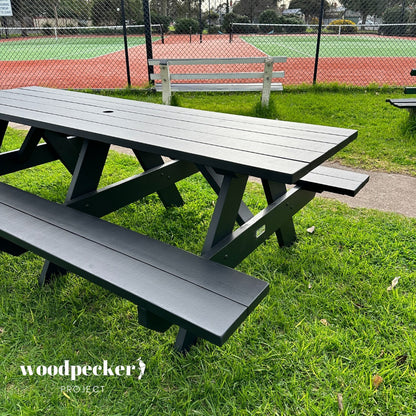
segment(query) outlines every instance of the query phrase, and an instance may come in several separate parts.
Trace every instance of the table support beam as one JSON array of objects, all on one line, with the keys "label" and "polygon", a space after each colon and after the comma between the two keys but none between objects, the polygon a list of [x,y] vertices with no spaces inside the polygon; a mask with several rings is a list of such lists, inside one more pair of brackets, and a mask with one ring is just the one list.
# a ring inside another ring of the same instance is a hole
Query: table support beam
[{"label": "table support beam", "polygon": [[314,198],[315,192],[305,190],[300,187],[296,186],[255,215],[252,219],[235,231],[229,234],[209,250],[204,253],[203,256],[219,263],[232,267],[236,266],[278,229],[284,226],[287,221],[291,221],[293,215]]},{"label": "table support beam", "polygon": [[62,134],[49,131],[45,131],[43,135],[45,142],[49,144],[54,150],[57,153],[58,157],[67,170],[72,174],[74,172],[77,161],[82,144],[82,139],[76,137],[72,137],[68,138],[67,136]]},{"label": "table support beam", "polygon": [[[174,184],[172,184],[165,189],[161,189],[157,191],[159,197],[166,209],[167,208],[173,206],[183,206],[184,202],[178,190]],[[133,149],[134,154],[145,171],[160,166],[164,164],[163,158],[159,155],[146,152],[142,151],[138,151]]]},{"label": "table support beam", "polygon": [[101,217],[118,209],[136,201],[152,193],[162,189],[163,190],[177,182],[199,171],[193,163],[182,161],[170,161],[159,167],[148,170],[142,173],[83,195],[77,198],[73,198],[67,205],[79,210],[98,217]]},{"label": "table support beam", "polygon": [[23,163],[27,161],[31,156],[35,150],[43,136],[44,130],[39,128],[31,127],[28,132],[19,150],[18,157],[18,162]]},{"label": "table support beam", "polygon": [[97,189],[108,153],[110,145],[106,143],[87,140],[84,140],[75,168],[70,186],[67,194],[65,204],[69,203],[72,199],[80,196]]},{"label": "table support beam", "polygon": [[19,158],[20,150],[16,150],[5,152],[0,154],[0,176],[32,167],[53,161],[58,159],[58,157],[51,147],[48,144],[44,143],[38,145],[31,154],[25,161],[21,162],[20,163]]}]

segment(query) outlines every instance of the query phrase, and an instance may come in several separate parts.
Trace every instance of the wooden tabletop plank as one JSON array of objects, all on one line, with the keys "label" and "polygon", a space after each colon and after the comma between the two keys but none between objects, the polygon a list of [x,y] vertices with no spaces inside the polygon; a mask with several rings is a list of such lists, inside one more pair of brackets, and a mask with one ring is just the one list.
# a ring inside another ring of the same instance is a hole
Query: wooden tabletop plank
[{"label": "wooden tabletop plank", "polygon": [[[303,132],[317,133],[326,141],[336,140],[336,142],[355,132],[354,130],[327,126],[267,119],[201,110],[143,102],[134,100],[128,100],[112,97],[83,93],[39,87],[26,87],[14,90],[17,94],[17,92],[34,94],[35,96],[41,93],[61,100],[79,103],[85,102],[92,105],[106,106],[111,105],[124,106],[118,108],[133,112],[138,110],[140,111],[151,110],[153,114],[160,114],[161,116],[168,114],[180,118],[196,120],[196,116],[201,120],[207,120],[214,119],[214,123],[218,124],[218,120],[222,120],[222,124],[227,121],[236,123],[229,126],[231,128],[241,129],[243,125],[245,129],[274,134],[279,134],[276,129],[288,129],[294,132]],[[315,140],[320,140],[317,136]]]},{"label": "wooden tabletop plank", "polygon": [[[172,157],[209,165],[218,168],[289,183],[293,183],[306,173],[323,162],[355,138],[356,132],[352,130],[322,127],[325,133],[314,131],[317,126],[301,125],[285,122],[273,121],[274,129],[262,124],[267,120],[228,115],[226,120],[221,119],[223,114],[182,109],[178,113],[175,107],[144,103],[137,105],[139,102],[72,92],[34,87],[14,90],[5,90],[0,92],[0,113],[4,119],[23,123],[64,133],[157,153]],[[180,119],[175,118],[180,113]]]},{"label": "wooden tabletop plank", "polygon": [[177,159],[186,160],[196,163],[210,166],[232,172],[267,178],[278,182],[291,183],[295,182],[319,163],[314,163],[311,168],[309,163],[273,157],[266,155],[257,155],[239,150],[216,147],[205,144],[186,142],[184,147],[184,141],[173,138],[168,138],[142,133],[138,136],[137,132],[133,130],[128,130],[122,127],[114,127],[110,129],[108,125],[98,124],[91,125],[89,121],[76,120],[63,116],[53,116],[33,110],[21,110],[17,112],[14,108],[0,104],[0,117],[12,121],[58,132],[63,134],[76,136],[118,145],[129,148],[155,153]]},{"label": "wooden tabletop plank", "polygon": [[[218,123],[208,122],[199,116],[195,123],[191,117],[184,117],[178,118],[173,115],[168,114],[157,106],[158,112],[147,109],[132,111],[130,106],[124,104],[118,104],[113,113],[107,113],[108,118],[115,117],[119,120],[133,121],[153,125],[158,128],[163,127],[174,128],[207,134],[226,137],[228,139],[235,138],[242,142],[246,141],[251,144],[255,143],[268,144],[296,149],[302,151],[313,151],[324,152],[331,149],[334,143],[338,141],[333,140],[333,136],[327,135],[320,135],[314,132],[308,132],[309,139],[305,140],[305,132],[276,130],[268,132],[262,132],[256,131],[252,127],[250,131],[240,123],[232,123],[238,124],[238,128],[221,123],[221,127]],[[76,107],[72,102],[62,100],[54,103],[53,108],[62,108],[66,110],[69,102],[71,106],[85,113],[98,114],[102,114],[108,106],[98,106],[93,104],[94,100],[89,102],[77,103]],[[25,103],[33,102],[37,104],[42,103],[48,104],[48,99],[44,93],[42,97],[29,96],[24,98]],[[326,136],[329,137],[328,142],[324,141]]]},{"label": "wooden tabletop plank", "polygon": [[291,146],[291,142],[287,139],[287,145],[280,145],[265,142],[261,143],[246,139],[232,137],[235,132],[223,128],[213,127],[209,131],[200,129],[200,131],[194,129],[194,124],[172,121],[170,127],[159,123],[160,119],[156,117],[151,117],[135,119],[127,118],[124,113],[117,112],[113,113],[106,113],[101,110],[97,112],[93,112],[79,108],[74,109],[63,106],[52,106],[49,100],[43,99],[19,101],[12,98],[3,98],[2,102],[20,110],[25,109],[30,110],[36,107],[36,111],[85,121],[106,125],[110,128],[121,126],[126,129],[133,130],[139,135],[145,133],[179,139],[185,141],[191,141],[196,143],[207,144],[211,146],[246,151],[255,154],[266,154],[271,156],[304,162],[311,162],[333,148],[327,145],[318,150],[313,151]]}]

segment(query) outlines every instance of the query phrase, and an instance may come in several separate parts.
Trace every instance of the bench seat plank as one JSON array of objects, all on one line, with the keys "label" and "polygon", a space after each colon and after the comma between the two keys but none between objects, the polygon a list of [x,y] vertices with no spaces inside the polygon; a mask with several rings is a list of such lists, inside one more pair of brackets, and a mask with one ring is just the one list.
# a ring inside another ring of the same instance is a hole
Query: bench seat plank
[{"label": "bench seat plank", "polygon": [[0,236],[45,258],[58,265],[108,289],[160,317],[218,345],[222,345],[266,294],[268,290],[267,283],[216,263],[83,213],[68,207],[51,202],[4,184],[0,184]]},{"label": "bench seat plank", "polygon": [[[159,65],[163,62],[168,61],[170,65],[204,65],[231,64],[264,63],[266,56],[259,57],[238,57],[216,58],[181,58],[173,59],[161,58],[157,59],[155,58],[147,60],[150,66]],[[282,63],[286,62],[287,58],[280,56],[270,56],[274,63]]]},{"label": "bench seat plank", "polygon": [[[172,83],[171,86],[172,91],[179,92],[231,92],[257,92],[262,91],[263,87],[261,83],[220,83],[222,84],[214,83]],[[280,83],[271,83],[271,91],[283,91],[283,85]],[[154,86],[157,92],[161,92],[162,88],[161,84],[157,83]]]},{"label": "bench seat plank", "polygon": [[297,184],[309,190],[317,192],[321,192],[325,191],[353,196],[354,196],[362,189],[369,179],[368,175],[350,171],[323,166],[316,168],[299,180]]},{"label": "bench seat plank", "polygon": [[401,99],[387,99],[386,101],[398,108],[405,109],[412,109],[416,107],[416,98],[405,98]]}]

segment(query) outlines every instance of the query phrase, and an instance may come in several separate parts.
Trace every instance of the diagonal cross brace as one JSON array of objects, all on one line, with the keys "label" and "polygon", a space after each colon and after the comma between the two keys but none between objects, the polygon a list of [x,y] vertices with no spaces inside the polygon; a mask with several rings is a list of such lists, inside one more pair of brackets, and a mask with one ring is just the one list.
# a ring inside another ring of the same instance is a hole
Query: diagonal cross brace
[{"label": "diagonal cross brace", "polygon": [[314,198],[315,192],[305,190],[298,186],[296,186],[270,204],[237,230],[229,234],[210,249],[203,253],[203,256],[219,263],[232,267],[236,266],[262,243],[272,234],[285,225],[287,222],[292,220],[292,216]]}]

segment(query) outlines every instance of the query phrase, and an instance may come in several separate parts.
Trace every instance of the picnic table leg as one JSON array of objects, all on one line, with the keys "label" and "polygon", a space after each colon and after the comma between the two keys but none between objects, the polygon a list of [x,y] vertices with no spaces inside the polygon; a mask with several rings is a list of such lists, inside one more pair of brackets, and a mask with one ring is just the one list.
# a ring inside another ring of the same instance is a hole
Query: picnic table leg
[{"label": "picnic table leg", "polygon": [[[276,232],[276,235],[280,246],[288,246],[292,244],[296,239],[296,234],[292,217],[288,217],[287,219]],[[266,198],[269,205],[287,192],[286,186],[287,185],[262,179],[262,183]]]},{"label": "picnic table leg", "polygon": [[42,137],[70,173],[73,173],[80,149],[80,141],[75,139],[75,137],[68,141],[66,135],[48,131],[41,129],[32,127],[27,134],[25,139],[18,152],[18,160],[20,164],[28,161],[39,147],[39,143]]},{"label": "picnic table leg", "polygon": [[188,352],[191,347],[196,344],[198,338],[195,335],[188,331],[182,328],[180,328],[174,345],[175,350],[179,352],[184,353]]},{"label": "picnic table leg", "polygon": [[[219,241],[231,232],[236,221],[240,207],[242,198],[246,185],[248,179],[247,175],[236,176],[232,175],[224,175],[221,187],[218,193],[218,198],[202,252],[202,255]],[[185,353],[197,342],[197,336],[180,327],[175,344],[175,350]]]},{"label": "picnic table leg", "polygon": [[71,136],[71,139],[69,141],[67,135],[61,134],[54,132],[49,131],[45,131],[43,135],[45,142],[49,144],[57,155],[62,163],[71,174],[73,174],[78,158],[80,150],[82,143],[82,139],[75,137]]},{"label": "picnic table leg", "polygon": [[[207,181],[210,185],[213,190],[218,194],[219,194],[224,175],[218,174],[213,168],[208,166],[198,165],[198,168]],[[242,202],[241,203],[238,211],[237,220],[238,225],[242,225],[253,217],[253,215],[247,206]]]},{"label": "picnic table leg", "polygon": [[0,148],[3,142],[4,136],[6,132],[8,125],[9,122],[4,120],[0,120]]},{"label": "picnic table leg", "polygon": [[[72,199],[89,192],[93,191],[97,189],[102,172],[108,153],[110,145],[105,143],[84,140],[79,155],[74,171],[71,183],[66,197],[65,204],[69,204]],[[39,277],[39,285],[42,286],[51,282],[54,276],[56,277],[60,275],[66,274],[67,271],[45,259],[44,267]]]},{"label": "picnic table leg", "polygon": [[231,233],[234,227],[237,218],[248,177],[247,175],[224,175],[223,182],[220,189],[214,211],[202,251],[202,255],[213,247],[218,242]]},{"label": "picnic table leg", "polygon": [[35,150],[37,146],[44,134],[44,130],[39,128],[31,127],[28,132],[18,152],[18,163],[22,163],[28,160]]},{"label": "picnic table leg", "polygon": [[[175,184],[173,184],[166,188],[157,192],[160,199],[165,207],[166,208],[172,206],[182,206],[184,202]],[[133,150],[134,154],[145,171],[156,167],[164,164],[163,158],[159,155],[146,152],[142,151]]]}]

